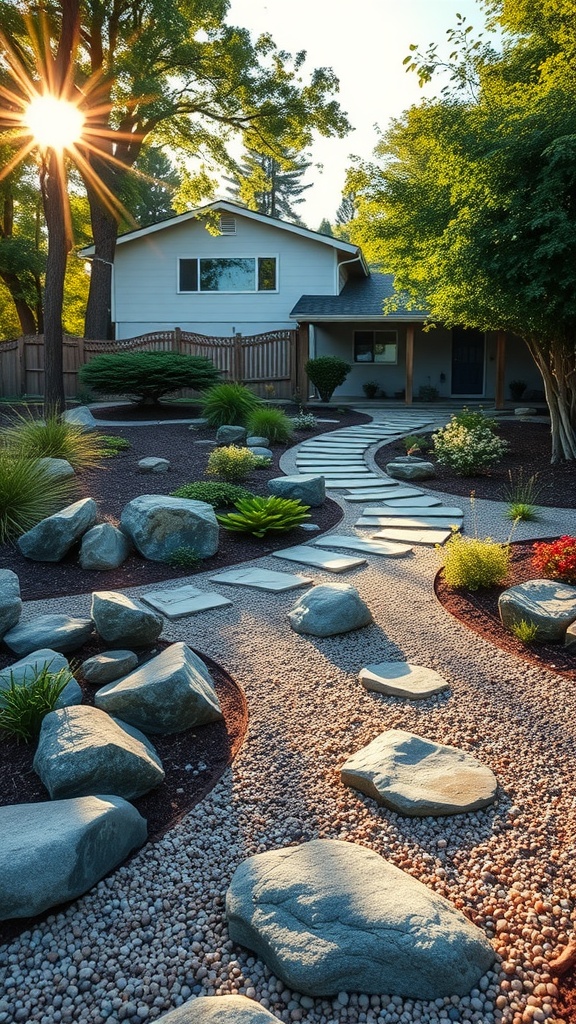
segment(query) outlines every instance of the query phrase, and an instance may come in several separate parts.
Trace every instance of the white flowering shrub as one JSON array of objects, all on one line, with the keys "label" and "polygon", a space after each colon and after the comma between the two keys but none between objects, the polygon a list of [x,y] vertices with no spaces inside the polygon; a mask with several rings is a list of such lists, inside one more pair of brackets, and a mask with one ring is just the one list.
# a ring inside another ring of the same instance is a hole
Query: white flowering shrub
[{"label": "white flowering shrub", "polygon": [[471,476],[500,462],[509,447],[508,442],[495,435],[490,428],[482,425],[467,426],[459,422],[456,416],[452,416],[450,423],[445,427],[432,435],[435,455],[439,464],[451,468],[458,474],[464,476]]},{"label": "white flowering shrub", "polygon": [[291,418],[295,430],[312,430],[316,428],[318,423],[317,419],[313,413],[307,413],[302,409],[300,409],[299,414]]}]

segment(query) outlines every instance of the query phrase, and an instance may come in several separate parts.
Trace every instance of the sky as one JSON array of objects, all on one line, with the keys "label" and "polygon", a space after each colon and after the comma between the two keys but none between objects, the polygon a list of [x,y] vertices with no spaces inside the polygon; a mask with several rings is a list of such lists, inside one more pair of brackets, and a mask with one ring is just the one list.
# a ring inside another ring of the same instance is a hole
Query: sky
[{"label": "sky", "polygon": [[254,35],[269,31],[279,47],[292,52],[304,49],[308,52],[307,67],[327,66],[333,69],[340,81],[339,101],[355,130],[344,139],[319,139],[311,150],[313,161],[324,165],[321,174],[311,169],[304,181],[314,180],[314,186],[305,193],[306,201],[297,208],[307,226],[316,231],[324,217],[333,221],[339,203],[350,153],[369,158],[377,140],[374,124],[384,129],[389,121],[427,94],[432,95],[437,89],[421,91],[415,73],[407,73],[402,63],[412,42],[425,49],[430,42],[445,42],[447,29],[455,26],[457,11],[478,31],[483,27],[483,17],[476,0],[230,0],[228,22],[246,27]]}]

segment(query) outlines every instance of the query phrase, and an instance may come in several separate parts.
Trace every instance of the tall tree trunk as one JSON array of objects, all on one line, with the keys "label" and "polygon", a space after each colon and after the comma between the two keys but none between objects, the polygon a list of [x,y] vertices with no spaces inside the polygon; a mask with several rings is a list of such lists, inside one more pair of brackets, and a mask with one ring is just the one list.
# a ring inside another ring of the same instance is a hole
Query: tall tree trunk
[{"label": "tall tree trunk", "polygon": [[98,197],[90,189],[89,197],[95,254],[91,261],[91,272],[88,298],[85,319],[84,335],[87,339],[104,340],[112,338],[112,274],[118,228],[118,224],[114,215],[104,207]]},{"label": "tall tree trunk", "polygon": [[551,462],[576,461],[576,350],[573,338],[546,340],[535,338],[525,338],[526,343],[543,379],[546,398],[550,413],[552,442]]},{"label": "tall tree trunk", "polygon": [[41,332],[33,310],[28,304],[22,296],[22,287],[17,275],[3,272],[0,277],[8,289],[15,307],[18,317],[22,334],[27,335],[33,335]]},{"label": "tall tree trunk", "polygon": [[62,317],[64,282],[67,258],[70,242],[66,228],[65,204],[67,200],[65,185],[56,154],[49,149],[46,158],[45,171],[43,175],[43,190],[45,214],[48,234],[48,248],[45,281],[44,316],[44,337],[45,379],[44,402],[45,413],[62,413],[65,408],[65,396],[63,374],[63,340]]}]

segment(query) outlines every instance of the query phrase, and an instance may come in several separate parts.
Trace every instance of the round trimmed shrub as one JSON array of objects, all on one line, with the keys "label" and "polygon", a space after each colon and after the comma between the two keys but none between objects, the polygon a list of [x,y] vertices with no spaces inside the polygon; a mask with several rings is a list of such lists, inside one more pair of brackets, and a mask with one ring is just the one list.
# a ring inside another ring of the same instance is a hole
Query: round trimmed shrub
[{"label": "round trimmed shrub", "polygon": [[351,365],[335,356],[323,356],[308,361],[305,366],[305,371],[309,379],[317,389],[323,402],[329,402],[335,389],[343,384],[351,369]]}]

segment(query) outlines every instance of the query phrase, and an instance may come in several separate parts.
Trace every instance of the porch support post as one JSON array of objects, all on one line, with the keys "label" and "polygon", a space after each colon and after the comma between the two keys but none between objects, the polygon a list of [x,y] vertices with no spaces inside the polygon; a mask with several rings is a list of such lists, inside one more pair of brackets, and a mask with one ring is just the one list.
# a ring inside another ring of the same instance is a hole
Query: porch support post
[{"label": "porch support post", "polygon": [[505,365],[506,331],[499,331],[497,337],[496,360],[495,409],[503,409],[505,406],[505,394],[504,385]]},{"label": "porch support post", "polygon": [[414,356],[414,324],[408,324],[406,330],[406,345],[405,368],[405,405],[411,405],[413,400],[413,378]]},{"label": "porch support post", "polygon": [[309,384],[307,375],[304,368],[309,358],[310,325],[307,321],[306,323],[299,323],[296,335],[295,357],[296,361],[296,374],[297,388],[303,403],[307,403],[309,396]]}]

